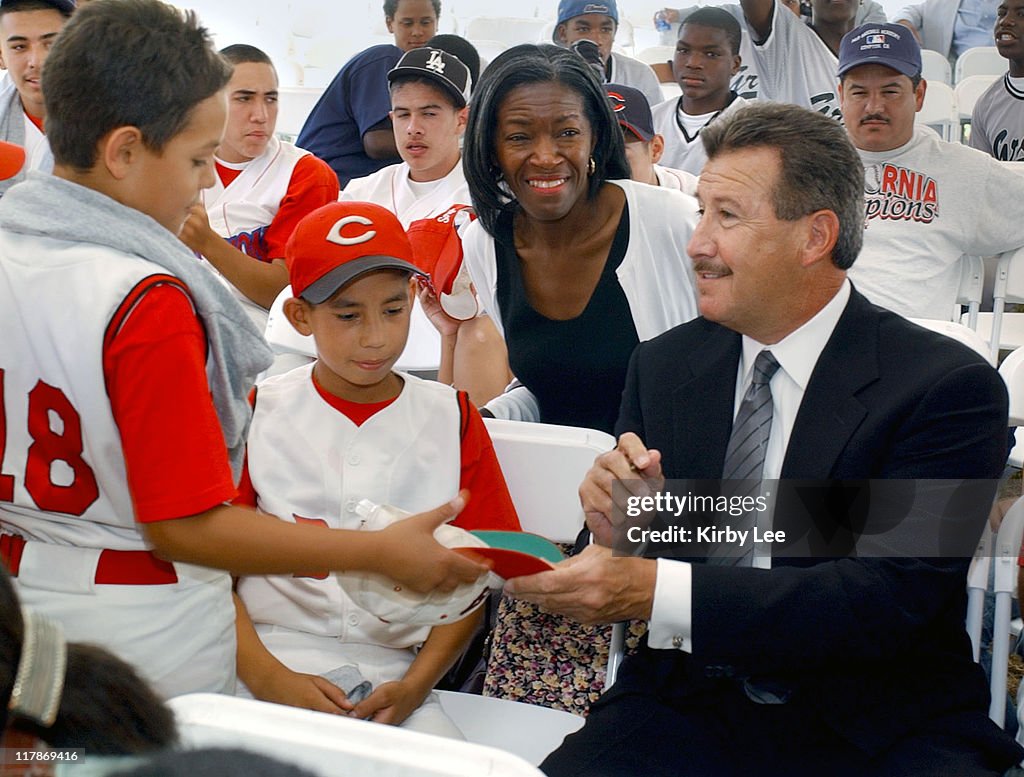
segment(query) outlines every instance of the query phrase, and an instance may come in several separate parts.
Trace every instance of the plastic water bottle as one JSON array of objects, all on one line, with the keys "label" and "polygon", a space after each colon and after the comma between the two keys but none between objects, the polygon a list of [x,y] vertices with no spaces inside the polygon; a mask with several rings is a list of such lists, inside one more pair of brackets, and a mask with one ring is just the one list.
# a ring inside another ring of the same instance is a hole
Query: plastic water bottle
[{"label": "plastic water bottle", "polygon": [[666,12],[662,10],[656,13],[654,18],[656,31],[658,32],[661,45],[672,45],[672,24],[668,21]]}]

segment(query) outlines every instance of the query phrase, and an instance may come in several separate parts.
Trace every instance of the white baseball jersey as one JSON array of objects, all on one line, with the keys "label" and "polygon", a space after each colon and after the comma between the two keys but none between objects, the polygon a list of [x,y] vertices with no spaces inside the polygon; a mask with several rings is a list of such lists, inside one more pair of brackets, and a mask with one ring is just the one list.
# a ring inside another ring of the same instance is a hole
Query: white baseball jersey
[{"label": "white baseball jersey", "polygon": [[[352,180],[341,193],[339,200],[357,200],[375,203],[395,213],[403,227],[407,228],[413,221],[439,216],[455,204],[472,204],[460,160],[444,178],[425,184],[409,181],[409,166],[405,162],[386,167],[369,176]],[[409,339],[398,365],[400,369],[424,370],[437,369],[441,351],[441,336],[426,316],[417,300],[413,307]]]},{"label": "white baseball jersey", "polygon": [[412,221],[439,216],[455,204],[471,204],[471,199],[460,160],[444,178],[426,183],[413,182],[409,177],[409,165],[404,162],[386,167],[368,176],[350,181],[338,198],[343,201],[364,201],[380,205],[396,215],[404,228],[408,228]]},{"label": "white baseball jersey", "polygon": [[811,27],[776,0],[773,12],[772,29],[767,39],[759,44],[753,42],[756,36],[748,26],[741,5],[727,4],[720,7],[734,16],[741,25],[742,35],[740,48],[741,68],[731,83],[732,90],[747,100],[758,99],[794,103],[842,120],[838,97],[837,58]]},{"label": "white baseball jersey", "polygon": [[1009,204],[1024,201],[1024,177],[1006,168],[992,158],[961,144],[944,142],[929,128],[917,126],[909,143],[887,152],[858,151],[865,169],[866,224],[863,249],[848,273],[852,282],[871,301],[911,318],[949,319],[954,306],[960,278],[960,260],[963,255],[988,256],[1024,245],[1024,222]]},{"label": "white baseball jersey", "polygon": [[[664,139],[664,152],[660,161],[664,165],[688,172],[694,175],[699,175],[707,160],[707,155],[698,131],[692,138],[687,136],[679,116],[682,104],[682,97],[675,100],[666,101],[652,109],[652,115],[655,132],[662,135]],[[737,95],[729,105],[710,119],[709,124],[747,104],[747,100]]]},{"label": "white baseball jersey", "polygon": [[[273,136],[261,155],[243,164],[233,164],[218,160],[219,164],[232,169],[241,169],[241,173],[225,188],[218,174],[213,186],[201,193],[203,204],[207,211],[211,228],[246,255],[262,261],[278,258],[268,256],[264,238],[265,232],[275,217],[287,192],[296,164],[310,153]],[[266,325],[267,311],[250,300],[217,272],[221,281],[230,288],[249,314],[261,329]]]},{"label": "white baseball jersey", "polygon": [[[103,347],[108,328],[130,310],[132,292],[149,276],[169,277],[160,267],[142,259],[90,244],[73,244],[49,238],[0,232],[0,301],[0,331],[20,335],[5,339],[2,362],[18,368],[4,372],[3,391],[7,428],[4,472],[37,474],[33,477],[15,477],[13,499],[0,501],[0,522],[23,536],[54,544],[132,550],[147,547],[137,528],[127,483],[119,433],[109,404],[103,370]],[[89,295],[72,294],[69,289],[90,289]],[[25,301],[32,301],[32,311],[25,311]]]},{"label": "white baseball jersey", "polygon": [[698,182],[698,177],[691,173],[685,171],[662,166],[656,163],[653,167],[658,182],[658,186],[669,189],[673,189],[681,191],[691,196],[695,196]]},{"label": "white baseball jersey", "polygon": [[160,585],[96,585],[95,576],[102,549],[143,550],[148,547],[134,519],[119,434],[107,395],[103,369],[103,345],[130,313],[141,292],[157,283],[179,283],[155,264],[96,244],[78,244],[42,237],[0,231],[0,331],[8,333],[0,359],[0,491],[0,529],[27,537],[16,583],[23,604],[61,621],[69,640],[101,644],[132,664],[165,696],[196,691],[228,692],[234,686],[234,628],[229,576],[224,572],[175,563],[178,583]]},{"label": "white baseball jersey", "polygon": [[[253,421],[248,440],[248,469],[260,510],[291,522],[316,521],[332,528],[358,529],[361,522],[354,509],[362,498],[415,513],[430,510],[458,494],[461,469],[460,414],[455,391],[449,387],[403,374],[404,389],[394,402],[358,426],[322,398],[313,383],[311,364],[263,381],[258,387]],[[385,623],[356,605],[342,590],[335,576],[311,569],[308,576],[281,575],[243,578],[237,587],[254,622],[334,639],[404,649],[423,642],[430,628]]]},{"label": "white baseball jersey", "polygon": [[1024,161],[1024,78],[1011,78],[1007,72],[1003,77],[992,84],[981,96],[976,103],[972,115],[969,145],[990,155],[1001,161]]},{"label": "white baseball jersey", "polygon": [[46,137],[26,115],[24,119],[25,131],[25,146],[26,160],[22,170],[36,170],[46,173],[52,173],[54,162],[51,148]]}]

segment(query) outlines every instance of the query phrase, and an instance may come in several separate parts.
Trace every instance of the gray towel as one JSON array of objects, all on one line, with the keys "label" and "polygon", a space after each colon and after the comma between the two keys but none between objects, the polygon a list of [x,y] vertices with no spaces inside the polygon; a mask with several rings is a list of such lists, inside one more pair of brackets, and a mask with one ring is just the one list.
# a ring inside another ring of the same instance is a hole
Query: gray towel
[{"label": "gray towel", "polygon": [[44,236],[81,244],[92,243],[144,258],[161,266],[188,286],[198,314],[205,328],[209,346],[207,376],[236,480],[240,472],[251,413],[247,398],[256,376],[271,364],[273,355],[262,335],[232,295],[178,238],[142,212],[127,207],[96,191],[53,176],[30,172],[24,182],[10,189],[0,201],[0,229],[22,234]]},{"label": "gray towel", "polygon": [[[6,93],[0,93],[0,140],[15,144],[24,147],[26,140],[25,136],[24,113],[19,94],[16,89],[12,88]],[[4,195],[11,186],[25,179],[26,175],[24,168],[11,178],[0,181],[0,198]]]}]

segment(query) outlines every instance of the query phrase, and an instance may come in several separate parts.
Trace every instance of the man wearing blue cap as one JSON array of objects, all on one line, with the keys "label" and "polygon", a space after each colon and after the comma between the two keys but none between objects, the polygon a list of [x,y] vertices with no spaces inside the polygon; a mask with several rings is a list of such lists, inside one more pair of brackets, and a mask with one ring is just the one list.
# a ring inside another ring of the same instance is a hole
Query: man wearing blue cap
[{"label": "man wearing blue cap", "polygon": [[657,77],[648,65],[625,55],[611,51],[618,25],[618,12],[615,0],[561,0],[558,7],[557,22],[552,37],[555,43],[575,50],[599,70],[605,83],[617,83],[633,87],[642,92],[652,106],[664,101]]},{"label": "man wearing blue cap", "polygon": [[1024,245],[1024,222],[1005,203],[1023,201],[1024,177],[1003,168],[993,158],[960,144],[942,141],[930,128],[915,124],[915,115],[923,104],[927,84],[921,77],[920,45],[905,27],[895,24],[867,24],[850,31],[841,42],[838,71],[841,106],[847,131],[865,166],[866,226],[863,251],[849,274],[852,281],[871,301],[911,318],[948,319],[952,315],[961,275],[961,258],[965,255],[989,256]]}]

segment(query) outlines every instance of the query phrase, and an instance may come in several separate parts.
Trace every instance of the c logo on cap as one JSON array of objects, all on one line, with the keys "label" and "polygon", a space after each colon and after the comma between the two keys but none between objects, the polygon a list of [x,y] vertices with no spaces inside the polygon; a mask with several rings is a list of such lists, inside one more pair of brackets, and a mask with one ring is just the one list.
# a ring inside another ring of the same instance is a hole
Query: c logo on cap
[{"label": "c logo on cap", "polygon": [[326,236],[326,240],[339,245],[346,246],[361,244],[373,239],[377,233],[373,228],[358,235],[350,237],[345,237],[341,235],[341,230],[350,224],[360,224],[372,227],[373,223],[370,219],[363,216],[355,215],[351,215],[339,219],[331,228]]}]

